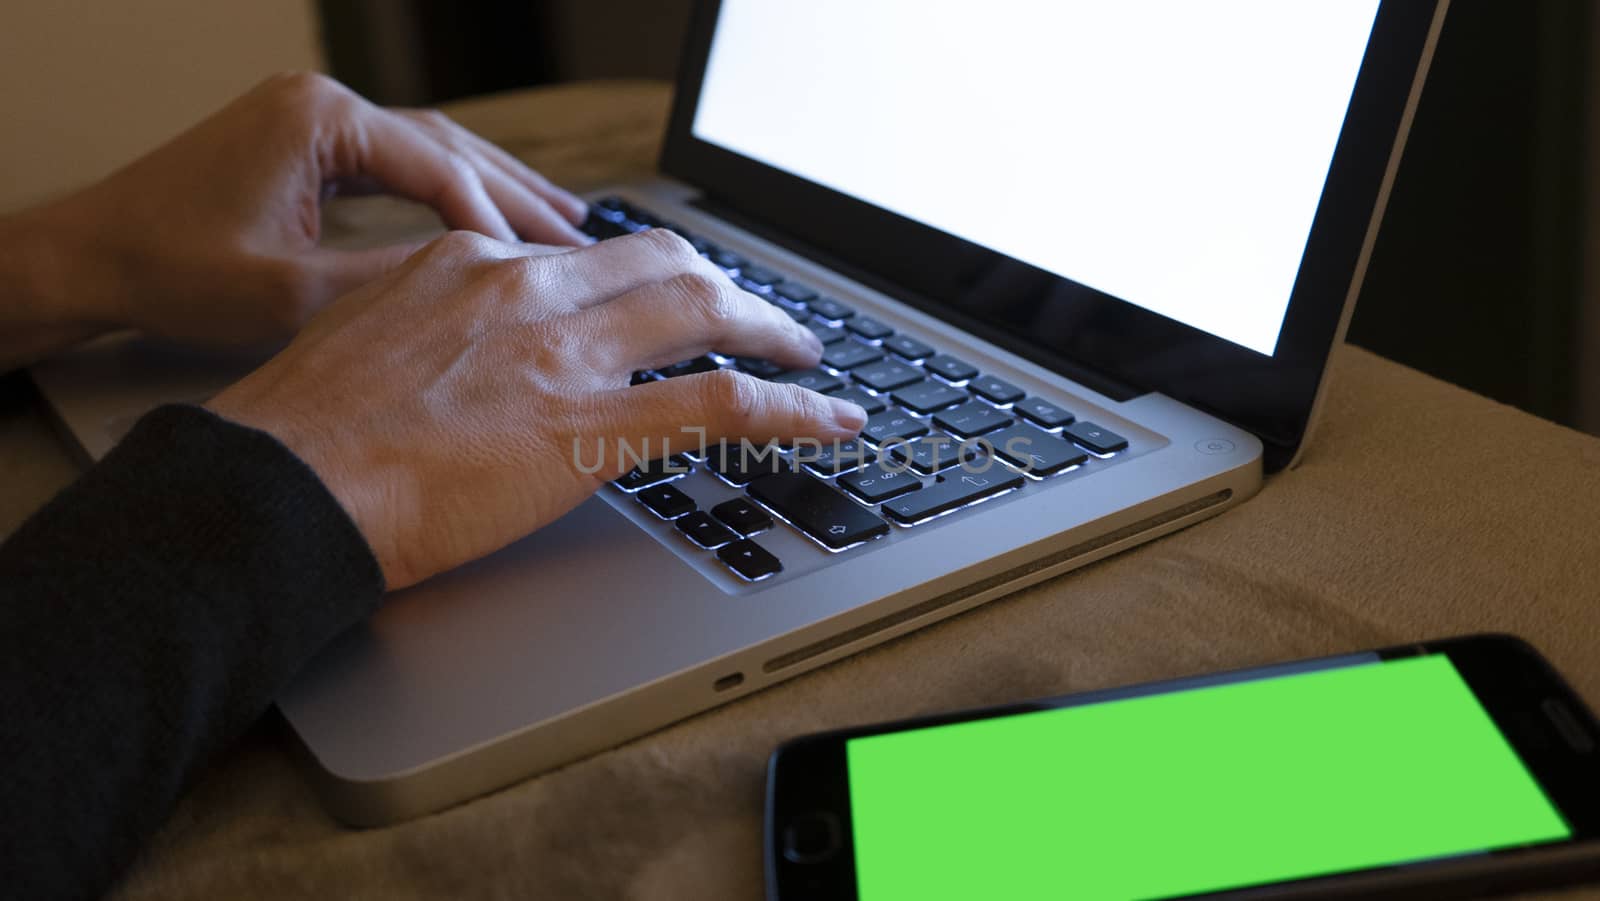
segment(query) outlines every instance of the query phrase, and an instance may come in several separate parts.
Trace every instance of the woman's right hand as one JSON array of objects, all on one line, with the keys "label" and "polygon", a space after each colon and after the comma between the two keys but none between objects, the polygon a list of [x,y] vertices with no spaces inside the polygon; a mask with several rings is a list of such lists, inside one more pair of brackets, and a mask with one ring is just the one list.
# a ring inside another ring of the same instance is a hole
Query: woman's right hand
[{"label": "woman's right hand", "polygon": [[634,463],[617,452],[618,445],[686,448],[695,441],[683,429],[704,429],[705,440],[789,441],[808,437],[826,441],[854,437],[867,417],[861,407],[792,385],[767,382],[725,369],[630,387],[631,373],[707,353],[767,358],[792,369],[817,365],[822,346],[811,332],[733,283],[675,234],[654,230],[571,251],[515,245],[470,233],[454,231],[429,244],[394,271],[341,298],[307,325],[282,353],[207,404],[217,414],[275,435],[314,469],[362,530],[391,589],[407,586],[501,548],[559,517]]}]

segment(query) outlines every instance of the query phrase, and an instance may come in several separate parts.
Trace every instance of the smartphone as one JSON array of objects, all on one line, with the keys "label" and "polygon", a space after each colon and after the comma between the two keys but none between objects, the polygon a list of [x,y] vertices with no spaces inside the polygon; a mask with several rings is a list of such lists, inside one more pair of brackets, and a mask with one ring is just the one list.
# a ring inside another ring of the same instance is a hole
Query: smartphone
[{"label": "smartphone", "polygon": [[1456,638],[813,735],[787,742],[770,758],[765,835],[768,896],[772,901],[943,899],[1155,899],[1159,898],[1464,897],[1600,877],[1600,727],[1584,703],[1530,645],[1509,635]]}]

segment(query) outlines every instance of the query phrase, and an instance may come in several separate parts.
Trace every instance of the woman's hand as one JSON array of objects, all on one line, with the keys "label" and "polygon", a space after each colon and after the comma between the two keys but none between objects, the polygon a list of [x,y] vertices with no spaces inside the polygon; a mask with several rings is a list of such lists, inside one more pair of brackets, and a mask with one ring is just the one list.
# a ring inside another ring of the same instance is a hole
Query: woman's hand
[{"label": "woman's hand", "polygon": [[854,437],[867,417],[860,407],[795,386],[761,381],[738,372],[716,371],[630,387],[630,373],[710,352],[771,359],[790,368],[814,366],[822,353],[818,338],[770,305],[741,290],[670,231],[654,230],[569,252],[513,245],[469,233],[453,232],[433,242],[392,273],[343,298],[311,323],[282,353],[207,404],[217,414],[274,434],[313,468],[350,514],[377,556],[389,588],[404,587],[498,549],[561,516],[631,464],[617,446],[689,449],[698,440],[683,429],[703,429],[706,441],[746,438],[759,442]]},{"label": "woman's hand", "polygon": [[333,193],[387,191],[429,204],[453,228],[473,230],[500,240],[576,246],[591,243],[576,227],[587,211],[583,202],[437,112],[383,110],[320,74],[296,73],[273,77],[166,145],[76,195],[0,224],[0,287],[6,288],[11,309],[0,311],[0,361],[20,362],[99,331],[125,327],[192,344],[233,345],[286,339],[333,299],[390,270],[416,248],[408,245],[352,252],[318,249],[321,203]]}]

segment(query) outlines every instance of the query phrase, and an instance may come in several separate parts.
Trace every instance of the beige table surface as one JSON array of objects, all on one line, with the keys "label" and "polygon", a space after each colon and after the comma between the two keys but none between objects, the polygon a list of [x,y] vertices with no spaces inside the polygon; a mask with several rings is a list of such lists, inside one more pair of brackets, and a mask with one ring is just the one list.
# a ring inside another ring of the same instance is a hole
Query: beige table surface
[{"label": "beige table surface", "polygon": [[[614,749],[440,814],[382,830],[348,831],[325,815],[288,758],[282,726],[266,721],[201,779],[116,895],[121,898],[755,898],[761,896],[761,804],[765,756],[783,738],[823,728],[1482,630],[1516,631],[1540,646],[1593,704],[1600,699],[1600,441],[1528,416],[1349,346],[1334,355],[1330,395],[1319,431],[1301,467],[1271,479],[1257,498],[1218,518]],[[650,171],[668,97],[661,86],[619,82],[486,98],[452,108],[460,120],[501,142],[558,180],[579,189]],[[12,379],[0,389],[0,530],[8,530],[75,472],[39,408]]]}]

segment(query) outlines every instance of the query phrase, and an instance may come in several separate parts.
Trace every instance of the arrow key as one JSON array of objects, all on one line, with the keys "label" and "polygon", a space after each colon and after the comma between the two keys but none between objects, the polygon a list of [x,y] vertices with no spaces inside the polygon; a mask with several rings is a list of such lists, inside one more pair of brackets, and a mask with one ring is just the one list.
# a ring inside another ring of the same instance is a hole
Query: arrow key
[{"label": "arrow key", "polygon": [[717,556],[737,574],[748,581],[760,581],[780,572],[783,568],[781,563],[775,556],[755,542],[749,539],[742,539],[726,545],[717,551]]},{"label": "arrow key", "polygon": [[679,518],[675,522],[676,528],[701,548],[711,549],[721,546],[738,539],[738,535],[704,511],[695,511]]},{"label": "arrow key", "polygon": [[747,537],[769,529],[773,526],[772,518],[747,498],[739,497],[719,504],[712,508],[712,514],[719,520],[740,534]]},{"label": "arrow key", "polygon": [[635,496],[645,506],[663,519],[675,519],[695,511],[697,506],[695,501],[675,486],[669,483],[641,489]]}]

